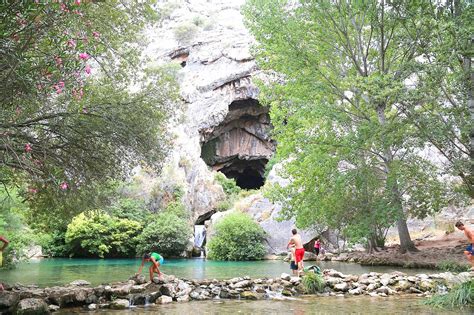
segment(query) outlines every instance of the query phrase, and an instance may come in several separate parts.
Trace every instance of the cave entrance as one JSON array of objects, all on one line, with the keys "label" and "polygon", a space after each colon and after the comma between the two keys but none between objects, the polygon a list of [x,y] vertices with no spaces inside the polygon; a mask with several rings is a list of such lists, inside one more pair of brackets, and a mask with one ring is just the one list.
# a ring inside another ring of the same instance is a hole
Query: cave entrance
[{"label": "cave entrance", "polygon": [[201,158],[214,170],[222,172],[228,178],[235,179],[238,186],[244,189],[257,189],[264,185],[265,179],[265,166],[275,150],[275,144],[269,135],[272,128],[267,107],[262,107],[256,99],[246,99],[244,100],[236,100],[229,105],[229,110],[226,117],[219,125],[201,132]]}]

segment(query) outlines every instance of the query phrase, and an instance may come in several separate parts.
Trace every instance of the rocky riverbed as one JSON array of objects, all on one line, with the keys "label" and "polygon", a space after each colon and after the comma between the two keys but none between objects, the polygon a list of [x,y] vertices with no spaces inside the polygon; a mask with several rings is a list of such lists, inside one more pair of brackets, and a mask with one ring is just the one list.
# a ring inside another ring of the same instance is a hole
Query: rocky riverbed
[{"label": "rocky riverbed", "polygon": [[[62,308],[83,307],[91,311],[104,308],[115,309],[126,309],[133,305],[141,305],[175,303],[187,302],[191,300],[232,299],[246,299],[250,300],[273,299],[284,299],[306,294],[300,277],[293,277],[287,274],[283,274],[278,278],[264,278],[252,279],[248,277],[239,277],[226,280],[194,280],[182,279],[171,276],[165,276],[162,280],[155,277],[153,282],[146,282],[145,277],[141,275],[131,277],[128,281],[114,284],[92,287],[87,281],[79,280],[73,282],[66,286],[59,287],[39,288],[35,286],[25,286],[18,284],[6,287],[6,291],[0,293],[0,312],[7,314],[44,314],[56,311]],[[422,296],[427,296],[440,291],[447,291],[455,285],[467,281],[474,277],[474,273],[467,272],[455,274],[449,272],[429,275],[421,274],[410,276],[400,272],[386,273],[382,274],[373,272],[360,275],[345,275],[335,270],[329,269],[323,271],[325,286],[323,293],[317,293],[321,296],[348,295],[368,295],[381,298],[393,295],[414,294]]]}]

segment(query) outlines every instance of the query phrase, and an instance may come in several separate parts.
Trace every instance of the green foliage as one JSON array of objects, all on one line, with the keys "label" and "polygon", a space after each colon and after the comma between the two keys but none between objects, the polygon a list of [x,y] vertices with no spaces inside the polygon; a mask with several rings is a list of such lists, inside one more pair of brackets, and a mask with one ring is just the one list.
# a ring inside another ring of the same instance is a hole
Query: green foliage
[{"label": "green foliage", "polygon": [[111,216],[124,219],[128,219],[142,223],[146,221],[151,214],[149,210],[146,207],[144,202],[140,200],[129,198],[120,198],[119,200],[109,207],[105,209]]},{"label": "green foliage", "polygon": [[186,44],[190,42],[195,36],[199,29],[196,25],[197,24],[187,22],[183,22],[183,23],[179,25],[173,30],[176,40],[183,44]]},{"label": "green foliage", "polygon": [[[270,105],[274,137],[278,143],[276,159],[285,161],[282,175],[292,182],[286,187],[275,187],[269,192],[272,199],[283,203],[283,217],[296,217],[298,226],[305,227],[320,224],[342,231],[344,235],[354,241],[366,240],[368,244],[383,243],[386,229],[398,221],[403,226],[407,216],[423,217],[439,210],[449,202],[456,202],[455,196],[440,179],[447,170],[464,179],[471,171],[466,166],[469,122],[463,89],[464,82],[455,80],[451,76],[464,76],[460,63],[451,65],[443,58],[458,59],[447,56],[453,52],[446,47],[442,49],[437,45],[454,39],[452,35],[457,33],[450,8],[439,8],[432,2],[354,2],[302,1],[272,0],[249,0],[244,8],[246,23],[258,42],[254,49],[259,66],[274,74],[274,80],[259,83],[261,101]],[[447,169],[441,169],[422,153],[432,145],[451,162]],[[414,247],[407,230],[399,228],[402,251]],[[442,63],[432,60],[425,62],[429,56],[438,54]],[[447,16],[439,19],[438,12],[443,9]],[[449,76],[434,75],[436,69]],[[450,96],[456,104],[448,104]],[[470,6],[465,10],[471,12],[474,6]]]},{"label": "green foliage", "polygon": [[436,266],[436,268],[443,271],[456,272],[465,272],[469,270],[469,269],[468,265],[464,264],[460,264],[459,262],[451,260],[444,260],[439,262]]},{"label": "green foliage", "polygon": [[313,272],[309,272],[304,275],[302,279],[302,283],[304,287],[305,292],[309,294],[313,294],[318,293],[323,291],[325,287],[325,281],[322,275]]},{"label": "green foliage", "polygon": [[72,256],[98,257],[102,258],[107,257],[129,257],[134,256],[137,242],[136,238],[142,230],[141,223],[131,220],[112,217],[100,210],[78,214],[71,222],[68,226],[65,236],[65,244],[70,247]]},{"label": "green foliage", "polygon": [[446,294],[437,294],[429,298],[424,303],[433,307],[442,308],[453,308],[474,307],[474,278],[468,281],[458,285],[454,287]]},{"label": "green foliage", "polygon": [[146,225],[138,239],[137,253],[141,254],[146,252],[153,251],[157,252],[165,256],[179,256],[186,248],[189,239],[192,234],[192,230],[186,218],[186,212],[184,206],[177,203],[171,203],[167,209],[151,218],[149,222]]},{"label": "green foliage", "polygon": [[215,225],[215,234],[210,240],[208,244],[208,258],[216,260],[255,260],[262,259],[266,252],[263,242],[265,238],[265,232],[251,217],[243,213],[233,213],[226,216]]},{"label": "green foliage", "polygon": [[44,234],[42,238],[38,243],[42,248],[43,254],[53,257],[69,257],[72,251],[70,244],[65,242],[66,235],[66,231],[58,230],[59,231],[54,231],[49,234]]},{"label": "green foliage", "polygon": [[0,150],[0,182],[7,184],[28,183],[30,190],[28,200],[35,202],[40,199],[57,197],[61,199],[70,192],[79,189],[83,191],[94,182],[104,182],[126,176],[137,163],[147,164],[158,171],[167,149],[168,138],[163,127],[168,117],[168,108],[177,95],[173,75],[166,71],[150,70],[141,56],[143,48],[142,28],[159,20],[153,6],[156,1],[130,1],[125,4],[118,0],[107,1],[83,1],[79,4],[72,1],[23,1],[0,4],[2,23],[0,50],[4,51],[0,74],[3,84],[1,90],[0,131],[5,149]]},{"label": "green foliage", "polygon": [[214,177],[217,182],[223,187],[225,193],[229,196],[229,195],[238,194],[241,190],[241,188],[236,185],[236,181],[234,179],[230,179],[226,177],[223,173],[219,172],[217,172]]}]

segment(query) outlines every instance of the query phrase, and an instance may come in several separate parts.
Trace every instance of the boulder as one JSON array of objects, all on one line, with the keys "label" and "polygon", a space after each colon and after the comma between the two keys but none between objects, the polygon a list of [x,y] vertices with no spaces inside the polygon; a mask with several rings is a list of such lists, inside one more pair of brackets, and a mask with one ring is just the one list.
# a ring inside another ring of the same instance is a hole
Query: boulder
[{"label": "boulder", "polygon": [[245,280],[235,283],[231,284],[230,287],[230,288],[234,289],[239,288],[244,288],[252,286],[252,282],[249,280]]},{"label": "boulder", "polygon": [[0,310],[5,309],[7,309],[13,306],[18,302],[20,298],[20,294],[16,292],[7,291],[3,291],[1,292],[0,293]]},{"label": "boulder", "polygon": [[87,308],[89,311],[93,311],[97,310],[98,307],[97,304],[93,303],[91,305],[90,303],[87,307]]},{"label": "boulder", "polygon": [[167,283],[162,286],[161,286],[160,290],[161,294],[165,296],[169,296],[174,297],[175,295],[175,289],[172,283]]},{"label": "boulder", "polygon": [[15,308],[15,314],[22,315],[37,315],[50,314],[50,311],[48,306],[44,300],[43,299],[33,298],[29,298],[21,300]]},{"label": "boulder", "polygon": [[130,277],[129,280],[134,280],[136,285],[137,284],[139,285],[141,284],[145,284],[146,282],[146,277],[144,275],[140,274],[135,274],[135,275]]},{"label": "boulder", "polygon": [[130,303],[129,300],[123,299],[118,299],[111,301],[109,307],[112,309],[121,310],[126,309],[130,307]]},{"label": "boulder", "polygon": [[180,296],[177,298],[177,302],[186,302],[190,301],[190,296],[186,294],[187,295]]},{"label": "boulder", "polygon": [[172,302],[172,297],[164,295],[161,296],[157,299],[156,304],[167,304]]},{"label": "boulder", "polygon": [[75,280],[70,283],[71,286],[90,286],[91,284],[91,283],[85,280]]},{"label": "boulder", "polygon": [[357,288],[349,290],[348,293],[352,295],[359,295],[364,292],[363,291],[360,287],[357,287]]},{"label": "boulder", "polygon": [[60,308],[59,306],[52,304],[48,306],[50,312],[54,312],[59,310]]},{"label": "boulder", "polygon": [[259,299],[259,295],[255,292],[247,291],[243,291],[245,292],[240,293],[240,297],[243,299],[252,300],[257,300]]},{"label": "boulder", "polygon": [[349,290],[349,287],[348,283],[344,282],[340,283],[338,283],[334,285],[334,289],[337,291],[346,292]]},{"label": "boulder", "polygon": [[282,280],[290,281],[291,280],[291,276],[290,275],[286,273],[282,273],[280,277]]}]

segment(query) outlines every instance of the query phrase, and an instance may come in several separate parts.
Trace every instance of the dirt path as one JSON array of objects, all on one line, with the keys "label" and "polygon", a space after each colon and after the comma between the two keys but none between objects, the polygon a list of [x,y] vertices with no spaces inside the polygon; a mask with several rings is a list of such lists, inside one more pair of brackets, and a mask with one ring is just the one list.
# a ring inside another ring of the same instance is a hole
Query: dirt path
[{"label": "dirt path", "polygon": [[388,247],[384,250],[370,254],[363,252],[342,253],[336,260],[352,261],[367,265],[385,265],[409,267],[430,268],[436,268],[440,263],[447,262],[468,267],[469,265],[463,253],[464,249],[467,245],[467,241],[462,234],[457,233],[453,233],[448,235],[437,236],[426,240],[414,241],[420,252],[400,254],[399,249],[399,245],[395,245]]}]

